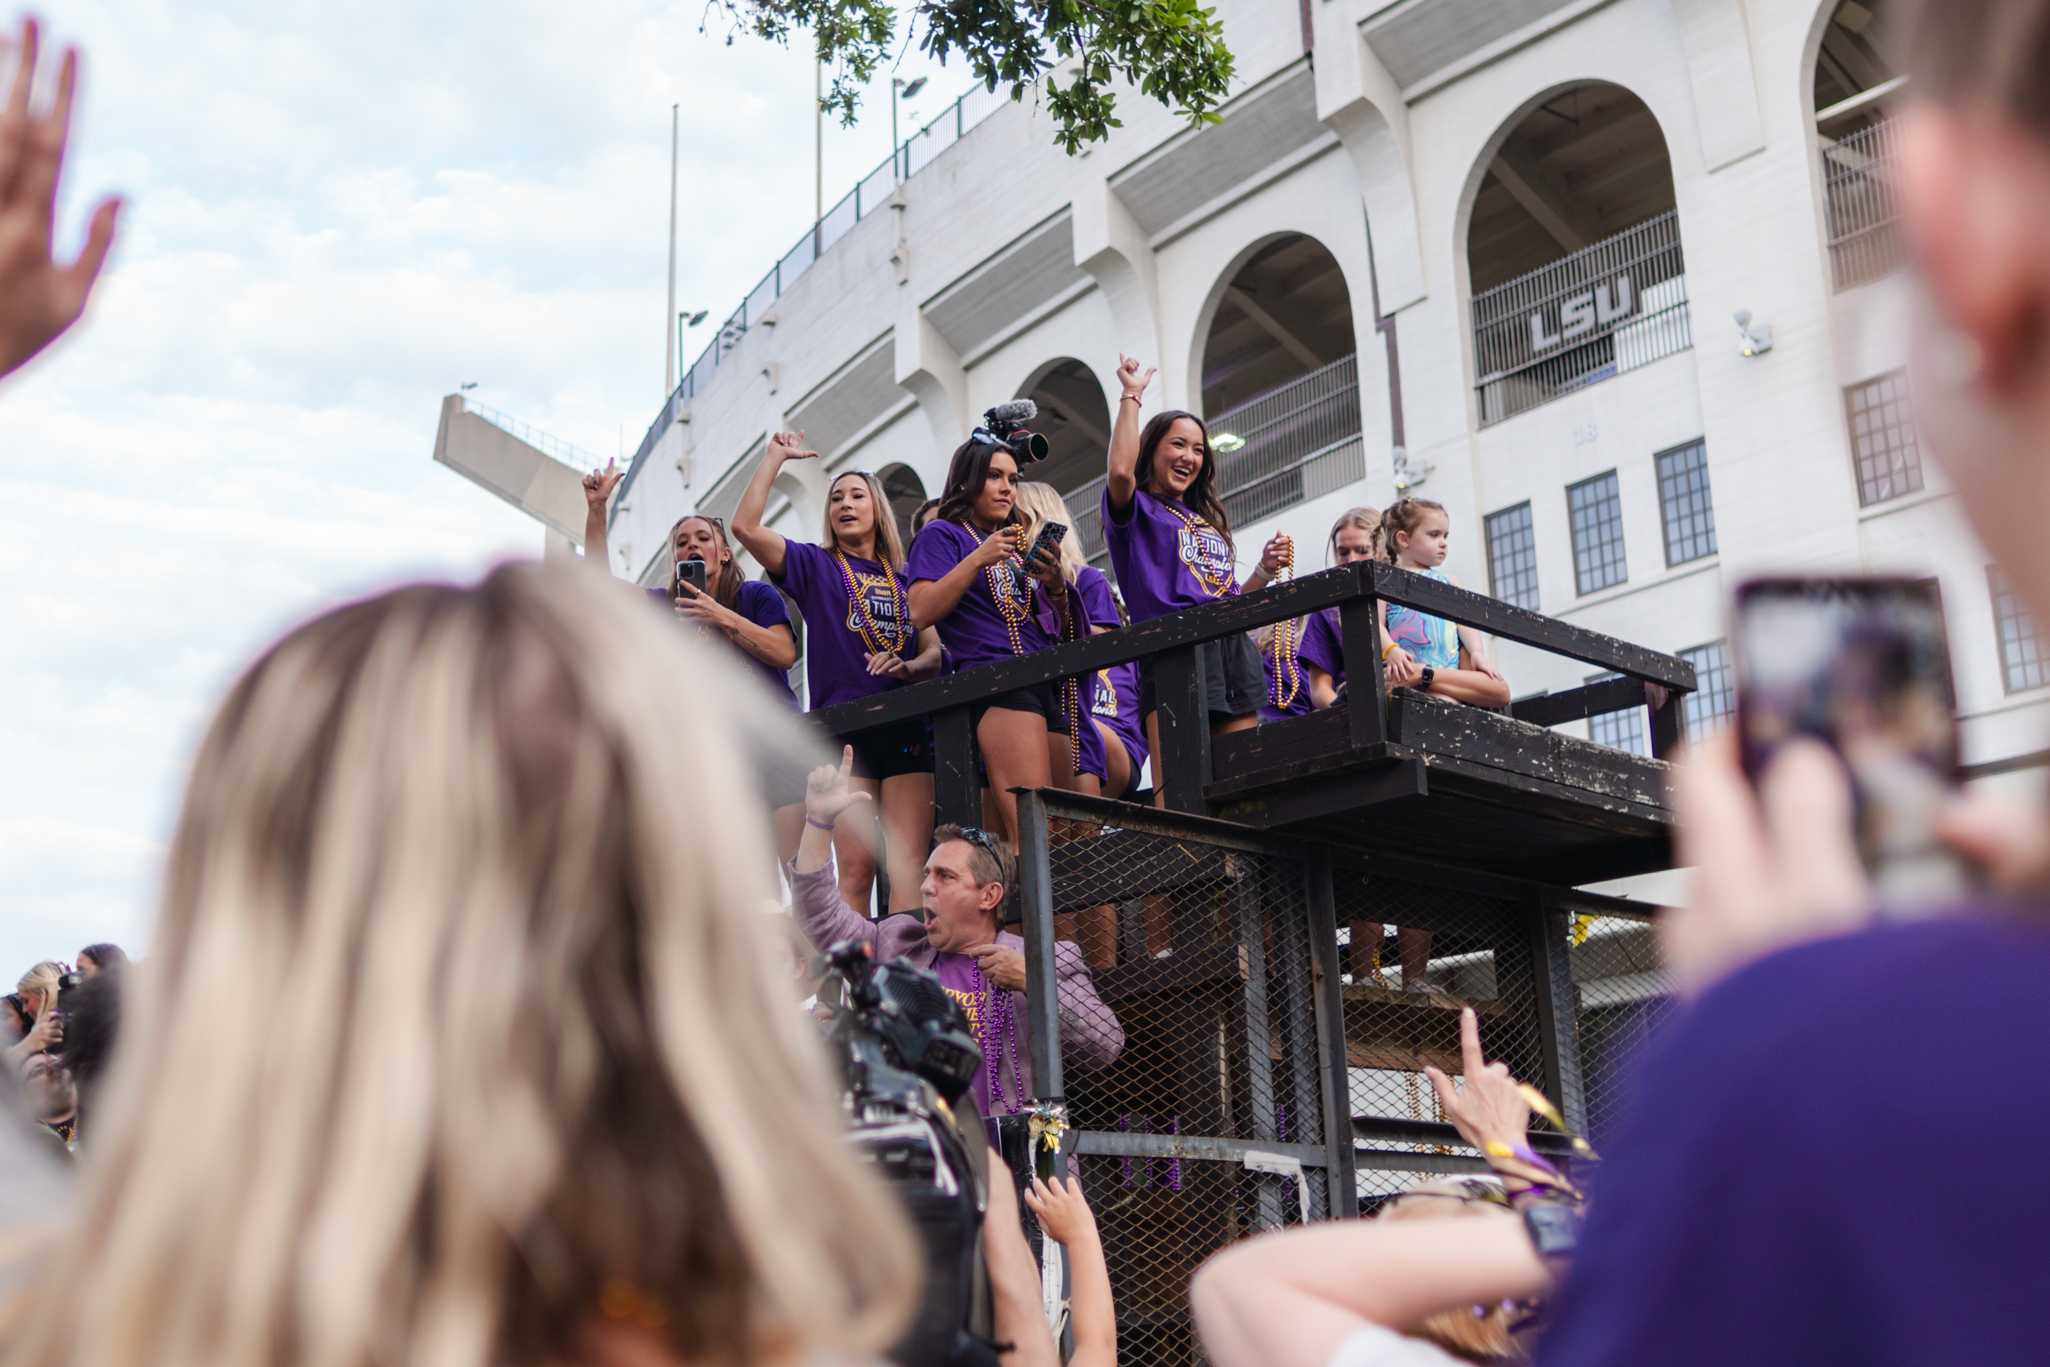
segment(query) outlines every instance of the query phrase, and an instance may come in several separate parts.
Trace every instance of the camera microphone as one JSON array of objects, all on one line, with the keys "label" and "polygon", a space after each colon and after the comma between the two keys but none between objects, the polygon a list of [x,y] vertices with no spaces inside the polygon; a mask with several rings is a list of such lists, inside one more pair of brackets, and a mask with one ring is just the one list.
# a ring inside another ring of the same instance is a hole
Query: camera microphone
[{"label": "camera microphone", "polygon": [[1035,418],[1038,412],[1036,402],[1030,399],[1018,399],[994,406],[985,412],[985,424],[994,429],[1026,423]]}]

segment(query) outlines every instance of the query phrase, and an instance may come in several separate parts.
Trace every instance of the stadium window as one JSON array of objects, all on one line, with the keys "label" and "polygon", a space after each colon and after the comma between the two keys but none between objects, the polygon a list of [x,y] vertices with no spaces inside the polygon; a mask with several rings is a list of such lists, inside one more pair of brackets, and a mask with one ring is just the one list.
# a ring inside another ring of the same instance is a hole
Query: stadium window
[{"label": "stadium window", "polygon": [[1698,440],[1656,454],[1655,461],[1660,499],[1667,565],[1672,568],[1717,554],[1715,523],[1704,440]]},{"label": "stadium window", "polygon": [[1905,371],[1898,371],[1846,388],[1845,404],[1861,506],[1872,506],[1923,490],[1924,480],[1918,442],[1909,410]]},{"label": "stadium window", "polygon": [[1613,471],[1569,486],[1567,492],[1570,531],[1574,556],[1577,594],[1584,596],[1627,580],[1625,551],[1617,474]]},{"label": "stadium window", "polygon": [[2046,665],[2039,634],[2033,621],[2008,580],[1996,567],[1989,566],[1988,573],[2004,688],[2010,694],[2040,687],[2050,682],[2050,670]]},{"label": "stadium window", "polygon": [[[1588,720],[1590,739],[1595,743],[1649,758],[1650,750],[1645,707],[1635,706],[1624,710],[1591,716]],[[1588,684],[1604,683],[1623,676],[1612,673],[1597,673],[1585,679]]]},{"label": "stadium window", "polygon": [[1533,611],[1539,608],[1537,567],[1531,505],[1526,502],[1487,515],[1484,520],[1487,559],[1491,594],[1503,602]]},{"label": "stadium window", "polygon": [[1678,657],[1695,666],[1697,689],[1683,699],[1683,723],[1685,734],[1691,738],[1698,738],[1716,731],[1733,716],[1735,708],[1735,687],[1725,642],[1717,641],[1676,653]]}]

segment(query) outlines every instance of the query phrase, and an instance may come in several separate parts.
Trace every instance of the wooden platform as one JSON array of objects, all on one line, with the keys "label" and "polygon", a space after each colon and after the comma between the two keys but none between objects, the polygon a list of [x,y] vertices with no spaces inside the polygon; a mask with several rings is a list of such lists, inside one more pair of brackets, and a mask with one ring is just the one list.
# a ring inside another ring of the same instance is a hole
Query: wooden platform
[{"label": "wooden platform", "polygon": [[1215,739],[1206,796],[1215,815],[1250,826],[1294,832],[1369,851],[1383,850],[1424,860],[1572,886],[1652,871],[1671,865],[1670,818],[1665,796],[1666,763],[1591,743],[1509,716],[1399,689],[1388,698],[1385,742],[1355,748],[1343,706]]}]

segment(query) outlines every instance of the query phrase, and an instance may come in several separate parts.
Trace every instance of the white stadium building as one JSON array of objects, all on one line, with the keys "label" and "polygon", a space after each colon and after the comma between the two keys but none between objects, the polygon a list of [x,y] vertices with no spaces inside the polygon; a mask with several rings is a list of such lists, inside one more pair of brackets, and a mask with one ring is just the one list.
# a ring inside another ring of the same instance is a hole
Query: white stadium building
[{"label": "white stadium building", "polygon": [[[817,539],[823,489],[839,469],[877,471],[904,517],[938,487],[949,456],[987,406],[1022,396],[1037,400],[1054,455],[1032,473],[1061,487],[1101,564],[1096,508],[1120,349],[1160,367],[1148,404],[1192,407],[1245,444],[1220,462],[1243,572],[1273,528],[1292,532],[1309,569],[1336,514],[1410,489],[1452,510],[1454,577],[1515,604],[1692,660],[1701,679],[1688,722],[1712,723],[1731,706],[1723,614],[1730,586],[1756,570],[1901,571],[1939,579],[1949,619],[1967,760],[1990,772],[2037,750],[2050,665],[1916,445],[1902,378],[1911,302],[1892,219],[1889,101],[1900,89],[1877,47],[1881,0],[1216,0],[1238,75],[1220,123],[1196,131],[1130,89],[1110,141],[1070,158],[1041,111],[978,91],[946,110],[777,259],[684,375],[635,453],[612,514],[614,571],[655,584],[666,571],[665,532],[686,511],[730,515],[771,431],[802,428],[824,461],[785,468],[771,520],[788,535]],[[435,457],[535,514],[558,547],[581,532],[577,475],[540,435],[446,399]],[[1572,662],[1508,645],[1501,660],[1519,696],[1583,683]],[[1646,747],[1643,710],[1570,724],[1611,745]]]}]

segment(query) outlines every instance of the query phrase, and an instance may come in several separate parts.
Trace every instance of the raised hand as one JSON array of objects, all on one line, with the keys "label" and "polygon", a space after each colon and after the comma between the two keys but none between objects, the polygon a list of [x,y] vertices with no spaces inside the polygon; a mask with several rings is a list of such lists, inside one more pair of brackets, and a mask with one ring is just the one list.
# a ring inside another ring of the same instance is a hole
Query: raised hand
[{"label": "raised hand", "polygon": [[775,461],[817,459],[820,452],[803,447],[804,434],[800,431],[796,432],[783,431],[772,434],[765,455]]},{"label": "raised hand", "polygon": [[1117,375],[1123,395],[1135,398],[1143,398],[1143,394],[1158,371],[1155,367],[1147,367],[1141,373],[1141,362],[1133,357],[1120,353]]},{"label": "raised hand", "polygon": [[1024,1201],[1038,1219],[1047,1236],[1067,1247],[1078,1240],[1097,1238],[1097,1227],[1093,1213],[1084,1197],[1079,1179],[1072,1174],[1064,1180],[1050,1183],[1036,1177],[1024,1193]]},{"label": "raised hand", "polygon": [[582,478],[581,482],[588,508],[599,512],[605,509],[614,490],[623,476],[615,460],[610,460],[603,471],[593,470]]},{"label": "raised hand", "polygon": [[1525,1142],[1532,1109],[1522,1094],[1522,1088],[1503,1062],[1487,1063],[1480,1043],[1476,1013],[1469,1007],[1461,1012],[1461,1043],[1463,1086],[1458,1086],[1434,1065],[1424,1070],[1437,1096],[1442,1113],[1468,1143],[1485,1154],[1493,1153],[1495,1145],[1512,1150]]},{"label": "raised hand", "polygon": [[112,245],[121,201],[110,196],[93,209],[85,244],[73,262],[60,266],[54,255],[54,213],[79,65],[77,49],[67,49],[61,59],[54,97],[46,111],[34,112],[31,100],[40,43],[39,25],[32,18],[23,22],[16,70],[0,111],[0,375],[8,374],[39,352],[80,318]]},{"label": "raised hand", "polygon": [[1263,549],[1260,565],[1262,572],[1271,579],[1293,564],[1293,540],[1286,532],[1276,532],[1268,541]]},{"label": "raised hand", "polygon": [[829,764],[816,767],[808,774],[805,798],[806,818],[822,825],[831,825],[852,802],[872,800],[868,793],[852,787],[850,781],[853,758],[852,746],[844,746],[839,766]]}]

